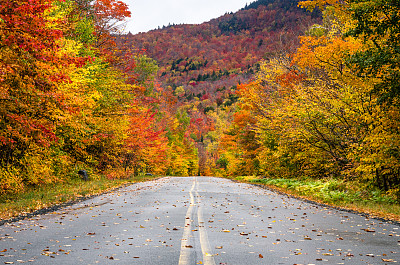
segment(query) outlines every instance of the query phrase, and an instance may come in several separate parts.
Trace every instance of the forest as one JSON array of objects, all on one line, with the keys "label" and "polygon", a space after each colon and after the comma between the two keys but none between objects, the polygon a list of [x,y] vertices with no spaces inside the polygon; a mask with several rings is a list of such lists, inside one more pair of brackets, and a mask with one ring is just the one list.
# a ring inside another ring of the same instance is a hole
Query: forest
[{"label": "forest", "polygon": [[400,68],[400,2],[396,0],[350,0],[345,2],[337,0],[316,0],[302,1],[260,0],[252,3],[235,13],[230,13],[199,25],[170,25],[164,28],[134,35],[122,31],[124,21],[131,15],[125,3],[114,0],[31,0],[27,1],[10,1],[0,6],[0,194],[17,193],[29,186],[39,186],[77,178],[77,170],[87,169],[92,177],[105,176],[112,179],[148,173],[164,176],[210,175],[224,177],[252,176],[263,179],[327,179],[354,183],[368,190],[376,189],[400,202]]}]

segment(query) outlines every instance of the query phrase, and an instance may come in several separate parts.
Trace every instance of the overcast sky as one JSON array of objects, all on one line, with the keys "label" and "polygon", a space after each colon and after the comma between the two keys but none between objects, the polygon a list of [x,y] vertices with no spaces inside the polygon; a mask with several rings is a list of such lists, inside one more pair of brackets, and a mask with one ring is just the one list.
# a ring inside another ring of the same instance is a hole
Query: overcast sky
[{"label": "overcast sky", "polygon": [[130,32],[134,34],[140,32],[145,32],[165,25],[166,27],[169,23],[182,24],[198,24],[223,15],[227,12],[235,12],[244,7],[248,3],[255,1],[253,0],[121,0],[127,3],[132,14],[132,16],[129,20],[126,27],[126,32]]}]

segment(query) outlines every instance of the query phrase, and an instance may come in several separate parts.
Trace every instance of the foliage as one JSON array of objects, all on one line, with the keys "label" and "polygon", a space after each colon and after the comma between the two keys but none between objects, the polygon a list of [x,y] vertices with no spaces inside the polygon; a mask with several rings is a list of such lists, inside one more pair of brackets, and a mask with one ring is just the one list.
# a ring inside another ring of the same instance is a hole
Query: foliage
[{"label": "foliage", "polygon": [[[340,181],[357,181],[379,189],[386,193],[399,197],[400,180],[398,176],[400,161],[398,149],[399,143],[399,118],[398,98],[392,93],[389,100],[381,100],[386,92],[395,90],[389,78],[396,78],[397,41],[391,41],[397,34],[394,27],[398,13],[397,5],[379,1],[350,1],[346,3],[339,1],[314,0],[301,2],[300,5],[312,9],[318,7],[323,11],[324,19],[321,25],[315,24],[307,31],[308,35],[300,37],[300,46],[295,53],[268,59],[260,63],[255,82],[238,87],[239,106],[232,124],[221,139],[220,153],[224,158],[225,175],[262,175],[273,178],[295,178],[310,177],[318,179],[330,178]],[[243,167],[245,158],[249,158],[247,166]],[[250,156],[251,150],[255,150],[254,156]]]},{"label": "foliage", "polygon": [[400,2],[397,0],[384,1],[386,0],[373,1],[361,0],[352,0],[346,8],[355,22],[355,26],[347,31],[347,35],[357,37],[362,39],[366,47],[349,58],[349,62],[356,66],[358,75],[362,76],[367,75],[370,79],[376,76],[380,79],[375,85],[374,93],[380,96],[380,101],[386,101],[397,104],[397,101],[400,96],[400,72],[399,68],[400,64],[399,52],[400,48],[400,16],[399,12],[400,8]]}]

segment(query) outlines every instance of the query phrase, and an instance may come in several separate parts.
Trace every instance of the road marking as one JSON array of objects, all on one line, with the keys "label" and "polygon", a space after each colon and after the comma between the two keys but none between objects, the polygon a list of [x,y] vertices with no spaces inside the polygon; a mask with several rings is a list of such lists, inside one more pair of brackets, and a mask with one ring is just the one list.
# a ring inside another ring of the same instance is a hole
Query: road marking
[{"label": "road marking", "polygon": [[216,264],[214,258],[212,254],[211,249],[208,238],[207,232],[205,227],[205,223],[203,217],[203,212],[202,210],[200,196],[197,190],[196,191],[198,209],[197,214],[198,218],[200,241],[203,257],[203,264],[206,265],[214,265]]},{"label": "road marking", "polygon": [[[185,217],[185,226],[184,231],[181,242],[181,249],[179,261],[179,265],[186,265],[190,264],[190,255],[193,248],[189,247],[191,241],[192,233],[193,210],[197,209],[198,228],[199,234],[199,239],[202,253],[203,257],[203,261],[202,261],[204,265],[216,265],[214,258],[212,254],[208,238],[204,220],[203,215],[203,211],[201,205],[201,201],[200,196],[197,190],[198,188],[198,182],[196,177],[194,177],[193,184],[189,193],[190,197],[190,204]],[[193,192],[196,196],[196,201],[195,198]],[[195,208],[193,207],[198,206]]]},{"label": "road marking", "polygon": [[190,203],[187,212],[185,216],[185,224],[184,231],[181,242],[181,249],[179,261],[178,265],[185,265],[190,263],[190,254],[191,250],[187,246],[191,245],[190,244],[191,230],[191,225],[193,214],[193,209],[195,205],[195,202],[193,192],[196,186],[197,180],[198,179],[194,178],[193,184],[189,193],[190,197]]}]

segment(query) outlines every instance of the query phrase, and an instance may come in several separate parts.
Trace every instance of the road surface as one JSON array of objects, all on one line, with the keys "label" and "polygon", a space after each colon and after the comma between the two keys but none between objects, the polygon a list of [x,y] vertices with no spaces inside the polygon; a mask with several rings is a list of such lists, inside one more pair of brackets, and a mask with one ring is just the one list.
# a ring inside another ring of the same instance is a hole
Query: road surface
[{"label": "road surface", "polygon": [[307,203],[251,185],[236,183],[225,179],[206,177],[189,177],[185,178],[164,178],[154,181],[140,183],[82,202],[59,211],[13,223],[0,226],[0,264],[134,264],[175,264],[179,265],[194,264],[218,265],[226,264],[393,264],[400,261],[400,227],[354,214]]}]

